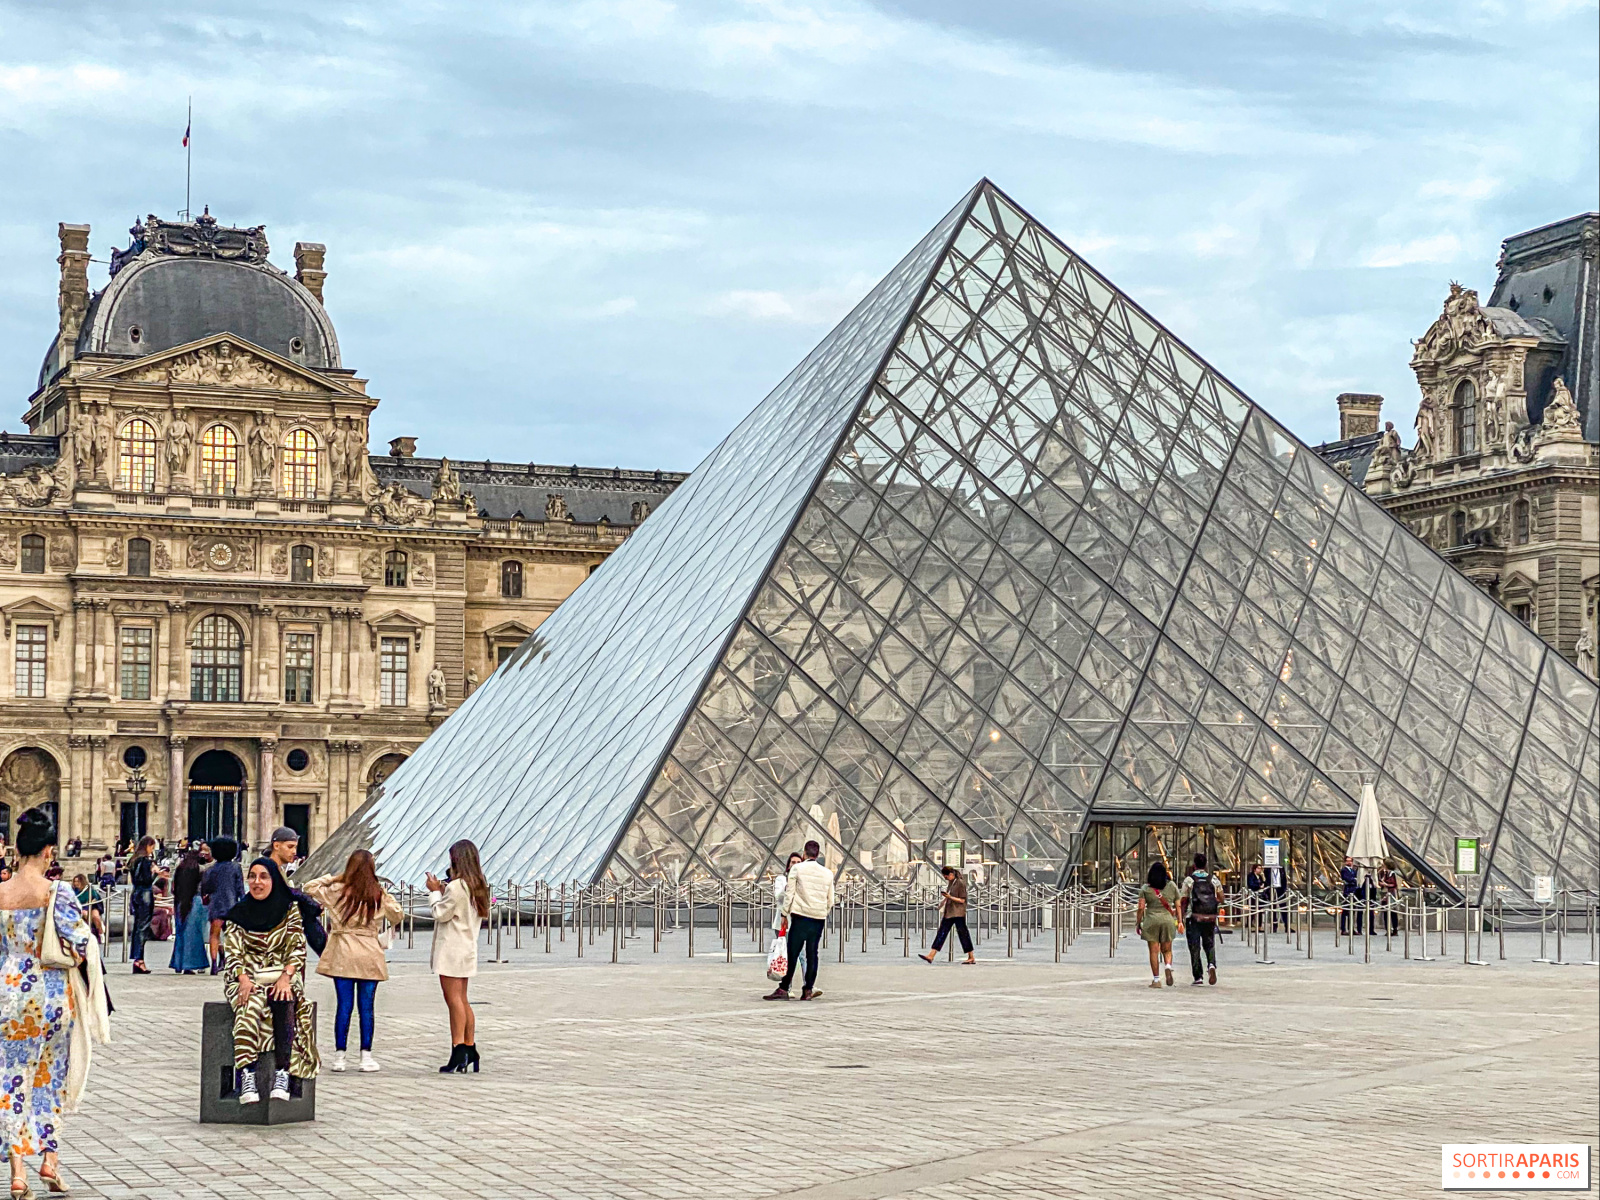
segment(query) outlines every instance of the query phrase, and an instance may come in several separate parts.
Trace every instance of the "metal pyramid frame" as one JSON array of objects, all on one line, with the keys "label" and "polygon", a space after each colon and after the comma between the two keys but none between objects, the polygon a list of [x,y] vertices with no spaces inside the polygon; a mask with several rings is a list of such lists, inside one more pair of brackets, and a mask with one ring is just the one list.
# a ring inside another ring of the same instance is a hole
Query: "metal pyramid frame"
[{"label": "metal pyramid frame", "polygon": [[456,837],[473,837],[494,880],[747,878],[813,837],[837,869],[898,878],[949,838],[984,847],[1029,879],[1065,877],[1090,820],[1341,824],[1353,819],[1363,780],[1375,782],[1391,842],[1447,884],[1457,835],[1483,838],[1489,870],[1470,886],[1527,895],[1537,874],[1583,890],[1596,886],[1600,723],[1596,686],[1285,430],[987,180],[981,181],[321,850],[320,864],[367,845],[391,879],[419,879]]}]

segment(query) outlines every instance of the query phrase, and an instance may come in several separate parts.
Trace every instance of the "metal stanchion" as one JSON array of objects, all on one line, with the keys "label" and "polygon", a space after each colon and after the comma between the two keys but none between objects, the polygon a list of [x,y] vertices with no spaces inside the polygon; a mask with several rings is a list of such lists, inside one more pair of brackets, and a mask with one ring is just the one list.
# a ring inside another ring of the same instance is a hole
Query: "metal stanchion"
[{"label": "metal stanchion", "polygon": [[131,912],[131,889],[122,893],[124,913],[121,924],[121,962],[125,964],[129,962],[129,947]]},{"label": "metal stanchion", "polygon": [[513,944],[515,949],[521,949],[521,885],[510,885],[514,898],[514,939]]},{"label": "metal stanchion", "polygon": [[1361,896],[1364,963],[1370,964],[1372,907],[1369,886],[1364,883]]},{"label": "metal stanchion", "polygon": [[1547,928],[1548,906],[1540,905],[1540,951],[1539,956],[1534,962],[1553,965],[1554,960],[1550,959],[1547,952]]},{"label": "metal stanchion", "polygon": [[1596,923],[1597,915],[1600,915],[1600,905],[1591,901],[1586,910],[1586,924],[1589,937],[1589,956],[1583,965],[1588,966],[1595,966],[1600,965],[1600,961],[1597,961],[1597,932]]},{"label": "metal stanchion", "polygon": [[1416,889],[1419,903],[1420,915],[1419,946],[1420,952],[1415,961],[1426,962],[1436,961],[1427,954],[1427,936],[1428,908],[1425,891],[1420,887]]},{"label": "metal stanchion", "polygon": [[1497,895],[1495,899],[1496,921],[1499,949],[1499,958],[1503,962],[1506,958],[1505,945],[1505,925],[1503,907],[1503,897]]}]

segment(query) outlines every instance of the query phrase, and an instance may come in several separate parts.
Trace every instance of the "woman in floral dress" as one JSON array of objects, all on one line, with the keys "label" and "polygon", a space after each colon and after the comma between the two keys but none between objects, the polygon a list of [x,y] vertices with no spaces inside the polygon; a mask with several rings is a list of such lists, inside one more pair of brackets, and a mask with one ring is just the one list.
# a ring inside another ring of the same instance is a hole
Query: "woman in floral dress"
[{"label": "woman in floral dress", "polygon": [[68,986],[67,971],[45,968],[39,960],[47,904],[52,904],[56,936],[80,958],[87,953],[91,931],[72,888],[47,881],[45,873],[55,858],[56,833],[51,817],[36,808],[21,814],[17,836],[18,866],[12,878],[0,885],[0,1045],[5,1059],[0,1077],[0,1115],[11,1167],[11,1195],[15,1198],[30,1196],[24,1158],[42,1154],[39,1175],[52,1192],[63,1192],[58,1153],[73,1027],[78,1017]]}]

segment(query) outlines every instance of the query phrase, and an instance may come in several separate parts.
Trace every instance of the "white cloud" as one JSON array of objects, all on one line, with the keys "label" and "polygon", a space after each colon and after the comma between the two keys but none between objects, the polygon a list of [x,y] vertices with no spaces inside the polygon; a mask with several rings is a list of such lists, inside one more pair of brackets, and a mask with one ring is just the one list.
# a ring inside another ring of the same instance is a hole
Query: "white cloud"
[{"label": "white cloud", "polygon": [[1367,254],[1362,261],[1362,265],[1378,269],[1398,267],[1420,264],[1446,264],[1456,260],[1462,249],[1460,240],[1454,233],[1442,233],[1414,238],[1406,242],[1378,247]]}]

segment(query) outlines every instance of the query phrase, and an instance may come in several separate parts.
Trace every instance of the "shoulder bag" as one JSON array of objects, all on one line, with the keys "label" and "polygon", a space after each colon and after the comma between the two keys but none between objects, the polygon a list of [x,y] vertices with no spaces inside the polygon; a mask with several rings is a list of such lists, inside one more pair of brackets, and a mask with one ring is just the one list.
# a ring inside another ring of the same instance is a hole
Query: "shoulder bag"
[{"label": "shoulder bag", "polygon": [[62,970],[75,969],[82,961],[71,948],[64,943],[57,930],[54,913],[57,885],[52,883],[46,904],[41,931],[41,949],[39,961],[45,969]]}]

